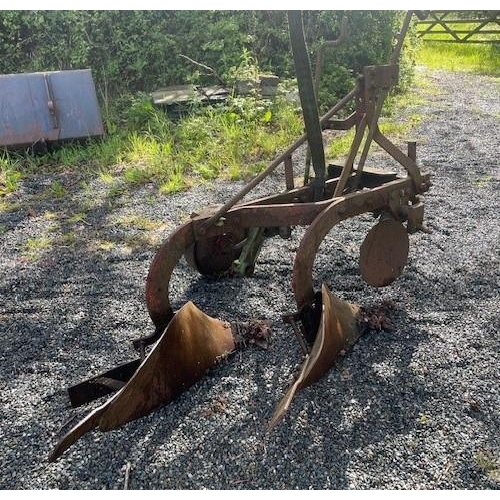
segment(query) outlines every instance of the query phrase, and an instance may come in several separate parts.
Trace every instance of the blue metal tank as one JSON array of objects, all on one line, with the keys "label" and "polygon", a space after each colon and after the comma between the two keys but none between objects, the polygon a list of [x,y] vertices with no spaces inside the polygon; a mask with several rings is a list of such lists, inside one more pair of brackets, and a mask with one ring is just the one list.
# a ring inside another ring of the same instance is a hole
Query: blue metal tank
[{"label": "blue metal tank", "polygon": [[90,69],[76,70],[0,75],[0,146],[30,146],[41,142],[100,136],[104,133],[101,116],[94,83]]}]

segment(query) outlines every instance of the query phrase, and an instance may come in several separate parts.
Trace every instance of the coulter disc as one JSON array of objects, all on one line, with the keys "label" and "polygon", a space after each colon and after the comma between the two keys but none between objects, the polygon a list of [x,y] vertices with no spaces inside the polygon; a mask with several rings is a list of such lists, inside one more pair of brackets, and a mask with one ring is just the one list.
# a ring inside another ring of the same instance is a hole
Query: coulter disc
[{"label": "coulter disc", "polygon": [[369,232],[363,242],[360,249],[360,257],[359,261],[360,269],[363,278],[370,286],[379,287],[387,286],[400,276],[407,262],[409,247],[409,241],[408,234],[404,226],[400,222],[393,219],[384,219],[375,225]]},{"label": "coulter disc", "polygon": [[201,240],[196,242],[187,249],[184,255],[189,265],[200,272],[203,276],[217,276],[222,274],[230,269],[234,260],[238,258],[241,251],[242,250],[234,247],[244,239],[244,235],[237,235],[232,233],[228,233]]}]

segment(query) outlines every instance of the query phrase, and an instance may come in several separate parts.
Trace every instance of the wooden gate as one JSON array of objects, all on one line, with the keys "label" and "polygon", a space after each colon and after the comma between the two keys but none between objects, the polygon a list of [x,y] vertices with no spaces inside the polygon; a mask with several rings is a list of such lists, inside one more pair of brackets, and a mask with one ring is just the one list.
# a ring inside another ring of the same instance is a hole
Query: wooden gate
[{"label": "wooden gate", "polygon": [[500,43],[500,11],[418,11],[417,31],[420,38],[425,41],[435,41],[453,43]]}]

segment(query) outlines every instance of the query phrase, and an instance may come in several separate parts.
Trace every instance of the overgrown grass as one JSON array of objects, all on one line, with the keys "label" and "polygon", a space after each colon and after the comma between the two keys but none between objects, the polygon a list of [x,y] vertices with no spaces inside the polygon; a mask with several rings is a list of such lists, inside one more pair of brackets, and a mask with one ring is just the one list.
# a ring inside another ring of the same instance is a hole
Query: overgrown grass
[{"label": "overgrown grass", "polygon": [[[496,76],[500,76],[500,43],[491,44],[477,43],[450,43],[435,41],[423,41],[420,49],[417,53],[417,63],[435,69],[444,69],[452,71],[465,71],[491,75]],[[474,28],[478,24],[459,24],[457,25],[449,24],[449,28],[464,30]],[[500,35],[492,34],[483,34],[480,39],[494,39],[500,42]],[[449,35],[439,34],[433,34],[432,39],[449,39]],[[442,31],[442,27],[436,26],[432,31]]]},{"label": "overgrown grass", "polygon": [[[85,175],[98,177],[109,186],[109,198],[121,195],[127,189],[153,182],[161,193],[179,192],[194,183],[218,178],[233,179],[246,178],[261,170],[271,158],[291,143],[302,131],[302,119],[295,105],[280,98],[270,101],[248,97],[231,99],[225,106],[209,107],[195,107],[178,120],[171,119],[164,111],[154,108],[148,99],[136,99],[127,111],[123,125],[115,133],[100,140],[89,141],[82,144],[66,144],[44,155],[5,153],[0,157],[0,196],[16,190],[22,175],[41,171],[61,171],[69,169],[77,169]],[[46,191],[55,198],[65,197],[64,185],[55,180]]]},{"label": "overgrown grass", "polygon": [[0,197],[9,193],[16,191],[18,187],[20,180],[22,176],[19,170],[19,162],[15,159],[10,158],[8,154],[5,153],[0,156]]}]

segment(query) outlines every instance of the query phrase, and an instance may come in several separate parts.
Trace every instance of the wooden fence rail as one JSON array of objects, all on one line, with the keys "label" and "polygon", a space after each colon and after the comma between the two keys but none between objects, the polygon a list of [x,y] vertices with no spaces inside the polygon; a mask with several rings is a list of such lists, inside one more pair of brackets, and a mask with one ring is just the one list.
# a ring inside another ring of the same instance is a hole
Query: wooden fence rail
[{"label": "wooden fence rail", "polygon": [[[468,18],[458,17],[458,11],[418,11],[417,31],[420,38],[425,41],[435,41],[453,43],[500,43],[500,11],[483,11],[475,15],[473,10]],[[469,27],[462,27],[459,25],[473,25]]]}]

